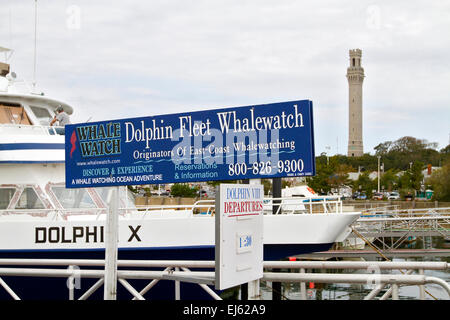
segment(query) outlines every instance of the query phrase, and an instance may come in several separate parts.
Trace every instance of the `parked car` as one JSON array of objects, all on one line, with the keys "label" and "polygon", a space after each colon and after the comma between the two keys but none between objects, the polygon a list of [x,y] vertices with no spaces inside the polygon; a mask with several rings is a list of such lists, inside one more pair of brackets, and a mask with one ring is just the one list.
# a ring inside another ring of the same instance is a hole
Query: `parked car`
[{"label": "parked car", "polygon": [[400,194],[397,192],[391,192],[388,197],[388,200],[399,200],[400,198]]},{"label": "parked car", "polygon": [[372,197],[372,199],[377,200],[383,200],[383,197],[384,199],[383,193],[379,192],[375,192]]},{"label": "parked car", "polygon": [[201,198],[215,198],[215,192],[213,191],[207,190],[201,189],[203,190],[198,191],[198,196]]},{"label": "parked car", "polygon": [[367,195],[363,192],[361,193],[357,196],[358,201],[359,200],[365,200],[367,199]]},{"label": "parked car", "polygon": [[405,195],[405,200],[408,201],[412,201],[413,197],[413,196],[409,191],[407,195]]}]

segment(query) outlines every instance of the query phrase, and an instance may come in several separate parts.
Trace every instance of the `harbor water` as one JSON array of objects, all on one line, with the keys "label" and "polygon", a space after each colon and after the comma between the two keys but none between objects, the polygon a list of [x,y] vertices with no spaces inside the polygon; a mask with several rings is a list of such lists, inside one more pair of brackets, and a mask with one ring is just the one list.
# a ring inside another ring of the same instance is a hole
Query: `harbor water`
[{"label": "harbor water", "polygon": [[[335,284],[306,283],[307,295],[307,300],[363,300],[371,291],[374,287],[373,284],[345,284],[341,283]],[[449,300],[450,298],[447,292],[441,286],[434,284],[427,284],[425,287],[425,300]],[[301,300],[300,287],[300,283],[282,283],[281,288],[281,296],[282,300]],[[420,289],[418,285],[410,286],[399,286],[399,300],[416,300],[420,299]],[[403,261],[433,261],[450,263],[450,257],[421,257],[417,258],[393,258],[392,261],[402,262]],[[334,273],[357,274],[367,274],[369,270],[339,270],[333,269],[327,270],[313,269],[309,269],[305,272],[312,273]],[[425,270],[423,275],[436,277],[450,283],[450,274],[449,270],[444,271],[436,270]],[[261,282],[261,295],[263,300],[272,300],[272,283]],[[433,248],[444,248],[444,242],[442,238],[433,238]],[[401,274],[401,270],[382,270],[382,274]],[[375,299],[379,299],[389,288],[387,285],[377,296]],[[418,249],[422,247],[421,241],[417,241],[412,248]],[[373,261],[384,261],[380,258],[374,258]],[[299,272],[297,269],[291,272]],[[371,261],[366,258],[365,261]],[[415,271],[414,274],[419,274]]]}]

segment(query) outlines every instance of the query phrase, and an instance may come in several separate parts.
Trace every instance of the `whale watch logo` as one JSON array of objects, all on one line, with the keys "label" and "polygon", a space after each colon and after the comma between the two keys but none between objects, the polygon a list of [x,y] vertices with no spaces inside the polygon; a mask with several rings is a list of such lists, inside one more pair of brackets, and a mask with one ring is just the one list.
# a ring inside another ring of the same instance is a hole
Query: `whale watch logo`
[{"label": "whale watch logo", "polygon": [[70,153],[70,157],[71,159],[74,151],[75,151],[76,147],[76,143],[77,139],[75,129],[72,134],[70,139],[71,147]]},{"label": "whale watch logo", "polygon": [[121,153],[121,136],[120,123],[116,122],[110,122],[105,124],[101,123],[77,127],[73,132],[70,139],[71,148],[70,153],[70,157],[72,158],[73,153],[76,149],[76,142],[79,141],[80,150],[82,158],[122,154]]}]

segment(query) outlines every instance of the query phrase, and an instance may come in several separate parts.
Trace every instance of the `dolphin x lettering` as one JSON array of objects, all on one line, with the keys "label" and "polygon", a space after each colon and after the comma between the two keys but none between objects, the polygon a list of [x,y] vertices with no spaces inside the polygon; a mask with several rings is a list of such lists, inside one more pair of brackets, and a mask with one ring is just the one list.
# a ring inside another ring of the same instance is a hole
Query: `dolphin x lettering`
[{"label": "dolphin x lettering", "polygon": [[135,229],[134,227],[129,225],[129,229],[130,229],[132,233],[129,239],[128,238],[128,242],[131,242],[135,237],[136,241],[141,242],[141,240],[137,233],[138,233],[138,232],[141,227],[141,225],[138,225]]}]

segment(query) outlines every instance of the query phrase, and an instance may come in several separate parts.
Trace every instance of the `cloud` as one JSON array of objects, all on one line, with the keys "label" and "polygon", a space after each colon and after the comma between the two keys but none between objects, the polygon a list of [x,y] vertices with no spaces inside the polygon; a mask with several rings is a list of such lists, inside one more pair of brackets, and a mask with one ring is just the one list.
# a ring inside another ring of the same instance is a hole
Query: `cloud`
[{"label": "cloud", "polygon": [[[76,0],[69,3],[38,0],[38,44],[37,81],[48,95],[56,96],[73,104],[75,108],[74,118],[85,121],[91,114],[96,121],[104,117],[117,118],[189,111],[311,98],[314,104],[316,147],[318,154],[338,139],[342,154],[347,138],[348,88],[345,76],[348,63],[348,49],[361,48],[366,76],[363,87],[365,150],[369,152],[386,137],[409,135],[446,145],[448,141],[450,111],[448,91],[450,82],[449,55],[450,6],[444,2],[410,1],[383,2],[377,1],[336,1],[304,2],[289,0],[274,1],[176,0],[133,1],[121,2]],[[0,13],[0,45],[7,45],[11,36],[15,51],[12,62],[19,76],[31,78],[33,69],[34,3],[11,1],[2,2],[3,9]],[[77,11],[69,10],[71,6],[79,9],[79,20],[74,15]],[[9,11],[12,17],[12,33],[9,32]],[[72,24],[79,21],[79,28]]]}]

